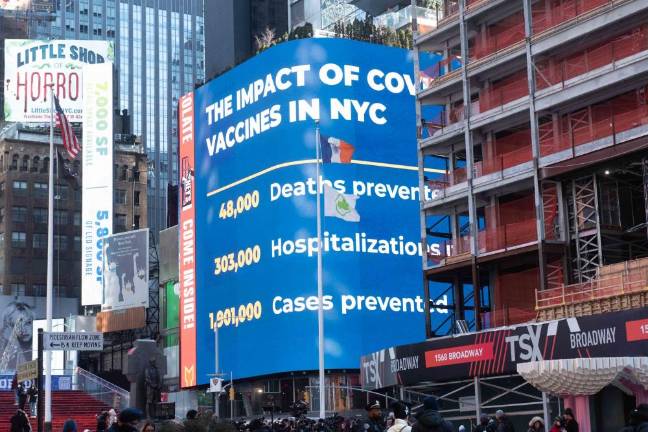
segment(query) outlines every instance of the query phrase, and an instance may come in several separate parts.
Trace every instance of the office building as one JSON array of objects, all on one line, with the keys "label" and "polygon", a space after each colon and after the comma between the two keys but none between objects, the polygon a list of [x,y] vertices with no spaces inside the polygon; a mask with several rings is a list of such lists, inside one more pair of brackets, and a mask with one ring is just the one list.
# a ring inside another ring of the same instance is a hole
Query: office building
[{"label": "office building", "polygon": [[[27,314],[31,319],[45,319],[47,252],[49,145],[49,128],[20,126],[15,124],[0,133],[0,304],[7,312],[3,316],[3,336],[0,341],[0,360],[14,330],[6,327],[15,323],[16,311]],[[81,182],[83,174],[78,160],[68,166],[71,172],[79,173],[76,178],[70,177],[60,165],[56,165],[54,213],[54,262],[53,285],[55,317],[66,317],[80,313],[81,259]],[[147,213],[147,158],[141,146],[116,142],[114,161],[114,233],[146,227]],[[17,353],[13,353],[5,365],[0,361],[0,371],[14,370]],[[68,157],[57,133],[55,140],[56,149],[64,159]],[[28,329],[31,335],[31,322]]]},{"label": "office building", "polygon": [[286,0],[222,0],[222,1],[205,2],[205,19],[214,24],[205,29],[206,56],[205,75],[208,80],[246,60],[256,52],[256,37],[269,30],[278,37],[288,32],[288,5]]},{"label": "office building", "polygon": [[0,11],[0,15],[13,20],[23,20],[26,24],[26,37],[33,39],[86,39],[114,41],[117,97],[116,108],[127,109],[131,116],[131,130],[141,141],[151,162],[148,180],[148,225],[154,233],[166,227],[167,187],[169,182],[177,185],[177,103],[179,96],[193,89],[196,83],[204,81],[204,25],[202,0],[87,0],[50,2],[50,8],[22,11]]}]

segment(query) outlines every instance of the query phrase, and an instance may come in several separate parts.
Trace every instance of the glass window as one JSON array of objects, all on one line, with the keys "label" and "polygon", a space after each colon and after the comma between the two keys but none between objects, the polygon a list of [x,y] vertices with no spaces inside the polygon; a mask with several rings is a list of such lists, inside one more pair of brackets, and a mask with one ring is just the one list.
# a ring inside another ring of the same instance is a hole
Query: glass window
[{"label": "glass window", "polygon": [[47,234],[43,233],[34,233],[32,237],[32,242],[34,250],[35,249],[46,249],[47,247]]},{"label": "glass window", "polygon": [[21,193],[25,193],[27,190],[27,182],[25,181],[13,181],[13,188],[15,192]]},{"label": "glass window", "polygon": [[45,208],[41,208],[35,207],[32,212],[33,216],[34,223],[39,224],[47,224],[48,222],[48,210]]},{"label": "glass window", "polygon": [[55,210],[54,215],[54,223],[57,225],[64,225],[68,224],[68,215],[67,211],[63,210]]},{"label": "glass window", "polygon": [[67,244],[67,237],[63,235],[55,235],[54,238],[54,245],[55,249],[60,250],[66,250],[68,245]]},{"label": "glass window", "polygon": [[12,283],[11,286],[12,295],[16,295],[16,296],[20,295],[24,296],[25,294],[25,284],[23,283]]},{"label": "glass window", "polygon": [[24,248],[26,245],[26,233],[24,232],[23,232],[16,231],[12,232],[12,247],[20,248]]},{"label": "glass window", "polygon": [[0,223],[4,222],[5,209],[4,208],[0,208]]},{"label": "glass window", "polygon": [[135,191],[134,194],[134,204],[135,206],[139,206],[140,204],[140,191]]},{"label": "glass window", "polygon": [[79,252],[81,249],[81,237],[79,236],[74,236],[74,250],[75,252]]},{"label": "glass window", "polygon": [[125,231],[126,229],[126,222],[127,218],[125,214],[115,214],[115,230],[121,231]]},{"label": "glass window", "polygon": [[75,212],[74,213],[73,220],[74,226],[80,226],[81,224],[81,213],[77,211]]},{"label": "glass window", "polygon": [[12,209],[12,222],[18,223],[22,223],[26,222],[27,212],[27,208],[23,206],[13,206]]},{"label": "glass window", "polygon": [[0,194],[4,194],[5,190],[5,182],[0,182]]},{"label": "glass window", "polygon": [[46,285],[44,284],[33,284],[32,286],[31,295],[34,296],[41,297],[45,297],[46,295]]},{"label": "glass window", "polygon": [[115,203],[118,204],[125,205],[127,201],[127,195],[125,190],[117,189],[115,189]]},{"label": "glass window", "polygon": [[68,199],[69,195],[69,189],[68,185],[62,184],[56,186],[56,194],[59,200],[64,200]]},{"label": "glass window", "polygon": [[34,184],[34,195],[39,198],[46,198],[48,195],[48,183],[37,182],[35,183]]}]

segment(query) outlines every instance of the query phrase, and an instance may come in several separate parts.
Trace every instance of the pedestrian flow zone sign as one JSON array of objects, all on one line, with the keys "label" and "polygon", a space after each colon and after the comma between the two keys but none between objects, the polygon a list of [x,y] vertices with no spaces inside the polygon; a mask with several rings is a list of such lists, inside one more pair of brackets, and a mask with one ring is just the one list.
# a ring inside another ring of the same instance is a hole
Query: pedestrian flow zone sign
[{"label": "pedestrian flow zone sign", "polygon": [[43,335],[43,351],[54,351],[58,350],[67,351],[98,351],[103,350],[103,334],[99,332],[80,332],[76,333],[66,332],[45,332]]}]

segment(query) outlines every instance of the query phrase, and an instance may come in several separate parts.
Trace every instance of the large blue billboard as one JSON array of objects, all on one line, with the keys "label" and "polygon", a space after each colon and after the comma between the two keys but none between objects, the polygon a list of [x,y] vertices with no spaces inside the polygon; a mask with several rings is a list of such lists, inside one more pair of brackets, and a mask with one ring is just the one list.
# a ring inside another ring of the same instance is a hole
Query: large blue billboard
[{"label": "large blue billboard", "polygon": [[[185,386],[208,383],[208,374],[214,373],[214,324],[218,327],[220,369],[240,378],[290,371],[318,369],[317,309],[316,150],[322,150],[322,217],[325,354],[326,369],[358,369],[360,355],[388,346],[418,341],[425,337],[421,266],[422,260],[414,94],[416,90],[410,51],[342,39],[309,39],[279,44],[196,90],[181,110],[194,116],[195,130],[185,124],[181,137],[193,135],[195,161],[185,160],[181,146],[184,208],[196,213],[191,235],[182,234],[189,226],[181,215],[181,239],[195,239],[195,251],[184,244],[184,262],[195,262],[195,280],[185,281],[181,321],[188,332],[182,333],[183,369],[196,376],[182,381]],[[196,353],[185,353],[195,345]]]}]

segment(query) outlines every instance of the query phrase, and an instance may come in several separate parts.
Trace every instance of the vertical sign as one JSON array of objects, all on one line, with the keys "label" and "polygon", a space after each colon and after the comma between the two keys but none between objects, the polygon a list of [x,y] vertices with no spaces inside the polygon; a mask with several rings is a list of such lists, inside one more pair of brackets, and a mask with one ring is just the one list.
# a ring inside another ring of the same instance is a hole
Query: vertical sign
[{"label": "vertical sign", "polygon": [[180,196],[179,239],[180,249],[179,254],[180,272],[179,276],[180,286],[180,343],[181,387],[190,387],[196,385],[196,319],[195,296],[195,234],[194,165],[194,107],[193,92],[180,98],[179,120],[180,128],[179,146],[181,191]]},{"label": "vertical sign", "polygon": [[94,305],[102,303],[103,293],[103,240],[112,233],[113,173],[113,102],[112,63],[84,66],[84,93],[83,108],[84,120],[82,152],[83,171],[82,204],[82,305]]}]

